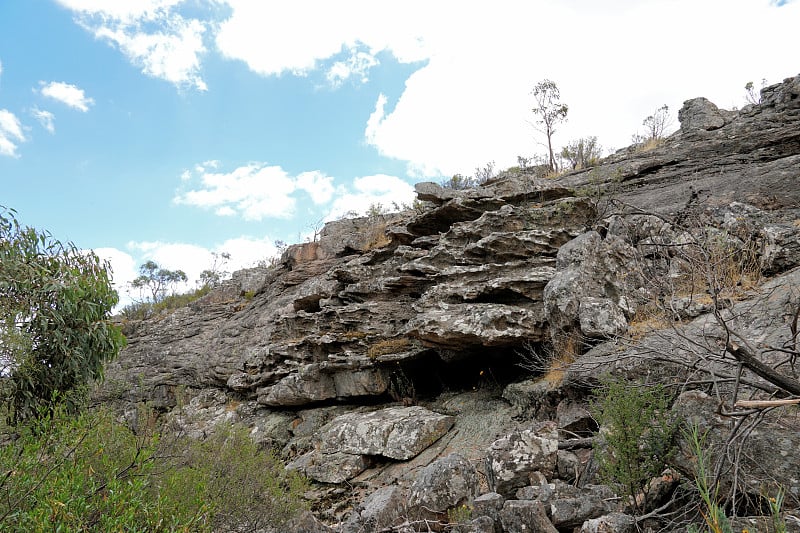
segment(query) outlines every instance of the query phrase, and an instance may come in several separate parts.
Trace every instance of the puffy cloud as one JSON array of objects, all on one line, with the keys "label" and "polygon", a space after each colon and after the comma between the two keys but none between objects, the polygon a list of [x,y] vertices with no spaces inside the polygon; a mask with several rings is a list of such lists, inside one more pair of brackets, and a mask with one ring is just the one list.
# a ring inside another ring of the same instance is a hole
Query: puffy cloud
[{"label": "puffy cloud", "polygon": [[200,74],[201,56],[206,50],[203,43],[203,36],[206,30],[206,23],[194,18],[186,18],[173,11],[183,0],[116,0],[112,2],[101,0],[56,0],[61,4],[76,13],[79,23],[96,37],[110,41],[118,47],[132,63],[140,68],[147,75],[166,80],[179,87],[193,87],[202,91],[208,89]]},{"label": "puffy cloud", "polygon": [[89,111],[89,106],[94,104],[94,100],[86,96],[84,90],[75,85],[62,82],[52,82],[46,83],[40,82],[41,87],[40,91],[42,95],[56,100],[63,103],[72,108],[85,112]]},{"label": "puffy cloud", "polygon": [[[800,2],[780,0],[655,0],[648,2],[624,0],[605,5],[592,0],[531,1],[501,0],[490,3],[464,3],[409,0],[394,3],[365,0],[270,2],[254,0],[224,0],[194,3],[178,0],[106,1],[98,0],[58,0],[78,13],[82,24],[101,37],[111,40],[147,73],[183,86],[206,88],[200,73],[205,38],[213,38],[218,52],[262,75],[307,74],[318,69],[334,87],[348,80],[367,81],[380,53],[390,54],[401,63],[420,62],[420,68],[409,77],[400,98],[381,96],[365,128],[365,140],[386,156],[407,162],[410,173],[421,177],[467,173],[493,159],[500,168],[516,164],[516,157],[544,153],[543,138],[533,128],[531,87],[544,77],[556,81],[570,110],[569,119],[553,139],[558,147],[578,137],[596,135],[605,147],[626,147],[644,119],[665,102],[675,114],[685,99],[703,95],[723,107],[744,105],[744,83],[765,78],[772,82],[794,73],[795,23],[800,17]],[[762,42],[770,42],[770,54],[763,53]]]},{"label": "puffy cloud", "polygon": [[[265,75],[279,75],[286,72],[305,74],[341,52],[342,48],[349,49],[359,48],[360,52],[332,70],[330,75],[335,79],[346,70],[368,68],[378,52],[390,49],[400,61],[409,62],[426,59],[429,55],[426,39],[444,30],[436,24],[446,20],[446,27],[452,27],[453,6],[442,2],[431,3],[420,0],[408,0],[393,5],[385,3],[377,4],[369,0],[343,0],[336,2],[313,0],[301,0],[293,2],[263,2],[251,0],[226,0],[232,14],[220,24],[216,42],[218,48],[226,57],[243,61],[255,72]],[[459,14],[464,10],[458,5]]]},{"label": "puffy cloud", "polygon": [[140,67],[145,74],[168,81],[179,87],[190,86],[202,91],[207,90],[207,86],[200,74],[200,55],[206,51],[203,44],[204,24],[197,20],[186,20],[179,16],[171,15],[164,22],[163,31],[150,33],[122,25],[104,25],[94,29],[95,37],[108,39],[118,45],[132,63]]},{"label": "puffy cloud", "polygon": [[405,204],[411,204],[415,198],[414,188],[407,182],[397,177],[383,174],[378,174],[353,179],[352,189],[343,186],[338,189],[331,208],[324,220],[332,220],[353,213],[360,215],[364,214],[373,206],[380,205],[383,209],[393,210],[397,207],[401,207]]},{"label": "puffy cloud", "polygon": [[[794,32],[793,25],[800,15],[800,2],[736,0],[710,0],[700,5],[692,0],[656,0],[645,3],[625,0],[602,6],[593,0],[472,3],[406,1],[394,4],[354,0],[331,2],[309,0],[277,4],[247,0],[227,0],[232,14],[220,24],[216,44],[224,56],[242,61],[253,71],[264,75],[303,74],[321,68],[334,86],[351,77],[365,78],[378,52],[388,52],[401,62],[427,62],[409,78],[400,99],[390,102],[382,95],[365,129],[365,139],[383,155],[408,162],[412,175],[433,176],[467,173],[493,159],[502,167],[516,164],[516,157],[544,153],[543,138],[531,127],[533,100],[529,93],[536,82],[547,77],[557,82],[570,109],[569,120],[555,136],[558,147],[577,137],[596,135],[603,145],[619,148],[628,145],[643,119],[666,102],[675,114],[685,99],[704,94],[724,108],[743,104],[744,83],[764,77],[772,81],[794,74]],[[763,54],[758,42],[771,42],[770,54]],[[337,60],[343,49],[351,52],[348,58]],[[727,28],[724,32],[709,31],[714,27]],[[670,37],[679,27],[680,39]]]},{"label": "puffy cloud", "polygon": [[[747,79],[779,81],[793,64],[792,24],[800,18],[800,3],[771,7],[765,2],[711,0],[700,5],[689,0],[660,0],[645,3],[626,1],[600,7],[590,0],[569,0],[565,2],[494,2],[486,9],[461,6],[457,26],[439,20],[443,39],[429,39],[430,61],[408,79],[405,90],[391,109],[385,97],[379,98],[365,130],[366,139],[384,155],[409,162],[409,172],[426,177],[468,172],[494,159],[500,168],[516,164],[516,157],[544,153],[543,138],[531,127],[533,102],[529,92],[536,82],[547,77],[556,81],[561,89],[563,101],[570,105],[569,120],[553,138],[558,147],[575,138],[596,134],[603,145],[619,148],[628,145],[643,119],[665,102],[675,115],[684,100],[703,94],[724,108],[743,104],[743,87]],[[755,44],[761,42],[775,43],[774,53],[764,55]],[[680,28],[680,39],[669,38],[669,28]],[[708,27],[726,27],[726,32],[711,32]]]},{"label": "puffy cloud", "polygon": [[328,203],[331,199],[334,193],[333,178],[326,175],[318,171],[312,171],[310,172],[304,172],[297,176],[296,181],[297,188],[301,189],[308,193],[314,203],[318,205]]},{"label": "puffy cloud", "polygon": [[142,19],[149,20],[156,20],[163,11],[179,4],[184,0],[116,0],[112,2],[105,0],[57,0],[58,3],[71,10],[84,15],[98,16],[104,19],[116,20],[131,23]]},{"label": "puffy cloud", "polygon": [[328,70],[326,77],[330,85],[335,88],[340,86],[348,79],[355,77],[362,83],[368,82],[368,76],[369,70],[379,64],[378,60],[374,56],[369,53],[352,48],[349,52],[349,56],[343,61],[336,61]]},{"label": "puffy cloud", "polygon": [[[277,218],[290,218],[295,212],[297,191],[305,191],[316,205],[329,202],[334,192],[333,179],[318,171],[311,171],[292,176],[279,166],[270,166],[264,163],[251,163],[237,168],[230,172],[211,172],[206,169],[208,163],[195,167],[200,187],[177,194],[173,200],[176,204],[190,205],[211,209],[219,216],[229,216],[238,215],[247,220],[259,221],[266,217]],[[180,179],[185,183],[189,183],[193,176],[184,172]]]},{"label": "puffy cloud", "polygon": [[15,115],[6,109],[0,109],[0,155],[14,157],[18,156],[17,151],[18,145],[26,140],[20,121]]},{"label": "puffy cloud", "polygon": [[142,297],[137,291],[132,291],[129,284],[139,275],[138,266],[152,259],[162,267],[172,270],[183,270],[187,275],[188,281],[176,290],[181,292],[195,288],[198,284],[201,272],[214,266],[215,261],[214,254],[228,253],[231,257],[221,268],[230,273],[241,269],[251,267],[276,256],[279,252],[271,239],[242,236],[227,240],[219,245],[210,248],[188,243],[149,241],[128,243],[126,251],[113,248],[98,248],[93,251],[102,259],[109,261],[113,275],[113,284],[120,296],[119,309]]},{"label": "puffy cloud", "polygon": [[54,126],[55,115],[51,112],[34,107],[31,111],[31,113],[34,117],[41,125],[44,128],[51,134],[55,133],[55,124]]}]

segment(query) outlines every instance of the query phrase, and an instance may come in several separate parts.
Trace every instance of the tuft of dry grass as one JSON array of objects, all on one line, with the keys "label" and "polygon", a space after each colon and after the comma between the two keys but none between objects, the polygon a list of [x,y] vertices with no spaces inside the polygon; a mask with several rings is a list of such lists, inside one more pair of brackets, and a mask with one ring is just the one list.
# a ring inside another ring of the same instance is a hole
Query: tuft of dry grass
[{"label": "tuft of dry grass", "polygon": [[340,335],[341,338],[349,341],[354,340],[359,340],[364,338],[368,336],[368,334],[362,331],[356,331],[346,331]]},{"label": "tuft of dry grass", "polygon": [[411,347],[412,343],[408,338],[402,337],[396,337],[398,338],[385,339],[370,346],[367,352],[368,357],[373,360],[380,356],[398,353],[405,351]]},{"label": "tuft of dry grass", "polygon": [[560,386],[563,382],[568,368],[581,354],[582,343],[579,334],[572,333],[565,335],[554,340],[552,356],[541,379],[553,387]]},{"label": "tuft of dry grass", "polygon": [[635,150],[636,153],[647,152],[652,150],[663,144],[663,139],[654,139],[652,138],[636,145]]},{"label": "tuft of dry grass", "polygon": [[387,224],[385,220],[377,220],[365,231],[363,245],[364,251],[368,251],[385,247],[386,246],[391,243],[391,238],[386,234]]}]

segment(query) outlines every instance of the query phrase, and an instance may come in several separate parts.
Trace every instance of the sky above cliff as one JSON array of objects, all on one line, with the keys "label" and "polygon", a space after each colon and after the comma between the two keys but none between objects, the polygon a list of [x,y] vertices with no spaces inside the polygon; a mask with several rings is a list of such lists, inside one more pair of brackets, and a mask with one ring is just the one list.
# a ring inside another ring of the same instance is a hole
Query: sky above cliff
[{"label": "sky above cliff", "polygon": [[725,109],[744,106],[746,81],[775,83],[798,73],[796,28],[800,26],[800,0],[627,0],[600,2],[593,0],[458,2],[348,0],[279,2],[252,0],[3,0],[0,4],[0,205],[16,209],[20,220],[111,259],[120,288],[135,275],[137,265],[151,258],[169,268],[182,268],[193,278],[212,263],[211,251],[231,253],[230,269],[250,265],[275,253],[274,241],[301,242],[319,223],[379,203],[386,207],[413,201],[413,183],[473,172],[493,160],[499,170],[516,164],[518,156],[544,154],[543,138],[533,127],[531,87],[544,78],[557,82],[570,119],[556,132],[555,145],[593,134],[607,150],[624,148],[652,111],[666,103],[675,117],[684,99],[703,95]]}]

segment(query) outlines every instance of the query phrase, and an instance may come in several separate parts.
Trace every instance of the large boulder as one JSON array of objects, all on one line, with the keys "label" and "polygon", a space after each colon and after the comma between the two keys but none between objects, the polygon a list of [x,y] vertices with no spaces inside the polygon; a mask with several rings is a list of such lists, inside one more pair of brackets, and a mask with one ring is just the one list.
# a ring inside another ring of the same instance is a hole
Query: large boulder
[{"label": "large boulder", "polygon": [[635,518],[629,515],[621,513],[610,513],[610,514],[588,520],[581,525],[580,533],[634,533],[636,530],[636,522]]},{"label": "large boulder", "polygon": [[697,130],[704,130],[706,131],[718,129],[724,126],[731,117],[731,113],[721,110],[706,98],[701,97],[685,101],[678,114],[682,132],[689,132]]},{"label": "large boulder", "polygon": [[546,512],[544,506],[541,502],[532,500],[507,500],[504,505],[500,515],[504,532],[510,533],[527,533],[531,532],[544,533],[558,533],[558,531],[547,518]]},{"label": "large boulder", "polygon": [[623,239],[611,234],[604,239],[597,231],[589,231],[568,242],[559,249],[556,262],[557,273],[544,289],[544,302],[547,322],[560,331],[576,331],[586,337],[599,338],[610,338],[624,333],[627,328],[626,314],[630,317],[635,309],[635,303],[630,298],[643,283],[635,268],[638,257],[637,251]]},{"label": "large boulder", "polygon": [[358,505],[343,526],[343,530],[347,532],[365,532],[380,531],[391,527],[404,520],[407,511],[408,501],[407,491],[396,485],[391,485],[379,488],[367,497],[363,502]]},{"label": "large boulder", "polygon": [[435,513],[445,512],[449,509],[464,505],[470,506],[478,491],[478,476],[474,466],[461,455],[454,453],[435,461],[423,469],[412,485],[409,503],[413,508],[422,509]]},{"label": "large boulder", "polygon": [[538,431],[526,430],[518,431],[497,440],[489,448],[486,458],[486,468],[490,489],[506,497],[512,496],[517,488],[529,485],[531,474],[538,472],[547,477],[553,476],[557,469],[558,431],[554,423],[549,423],[542,426]]},{"label": "large boulder", "polygon": [[353,454],[376,455],[398,460],[407,460],[417,455],[441,437],[451,428],[455,421],[454,417],[433,412],[419,406],[393,407],[365,413],[350,413],[338,417],[319,430],[318,439],[321,452],[327,454],[341,452]]},{"label": "large boulder", "polygon": [[[749,427],[746,433],[734,437],[736,445],[747,452],[739,454],[737,469],[727,466],[720,469],[719,490],[722,497],[732,490],[734,482],[738,483],[737,492],[744,495],[748,494],[755,498],[762,496],[765,489],[764,481],[769,480],[770,487],[780,487],[796,501],[800,495],[800,465],[796,453],[800,448],[800,434],[796,421],[790,422],[788,417],[774,412],[762,417],[759,422]],[[700,391],[686,391],[679,396],[673,408],[676,413],[687,425],[696,427],[700,436],[704,436],[705,459],[710,462],[708,471],[716,471],[719,461],[730,461],[730,456],[724,452],[731,447],[731,419],[720,414],[719,400]],[[675,460],[676,465],[691,478],[696,472],[697,457],[687,439],[682,439]],[[778,408],[784,410],[793,408]]]},{"label": "large boulder", "polygon": [[289,469],[298,471],[307,477],[319,482],[332,484],[341,483],[353,478],[366,469],[369,465],[364,455],[336,452],[323,454],[315,450],[297,457],[285,466]]}]

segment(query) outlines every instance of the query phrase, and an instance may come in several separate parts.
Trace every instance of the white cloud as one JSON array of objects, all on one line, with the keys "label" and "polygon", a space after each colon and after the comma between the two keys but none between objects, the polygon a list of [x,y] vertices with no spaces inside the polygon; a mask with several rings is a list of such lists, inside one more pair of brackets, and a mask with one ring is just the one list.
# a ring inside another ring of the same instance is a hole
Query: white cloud
[{"label": "white cloud", "polygon": [[[424,2],[420,0],[410,0],[392,5],[365,0],[343,0],[336,2],[313,0],[286,2],[262,2],[251,0],[227,0],[232,15],[221,23],[215,44],[225,57],[244,61],[252,71],[265,75],[278,75],[288,72],[302,75],[319,66],[321,62],[335,56],[345,49],[360,48],[363,55],[355,59],[354,65],[366,65],[374,60],[374,56],[380,51],[390,49],[396,57],[405,62],[422,60],[428,57],[426,38],[444,29],[433,25],[433,21],[446,21],[447,26],[453,26],[453,10],[463,11],[461,4],[444,6],[447,2]],[[442,16],[443,11],[448,14],[449,19]]]},{"label": "white cloud", "polygon": [[163,20],[164,31],[149,33],[123,25],[106,25],[94,28],[95,37],[104,38],[118,45],[131,62],[141,68],[145,74],[168,81],[179,87],[190,86],[202,91],[207,90],[207,85],[200,75],[200,55],[206,51],[202,41],[205,27],[199,20],[186,20],[174,14]]},{"label": "white cloud", "polygon": [[[334,87],[348,80],[365,81],[378,67],[377,54],[391,54],[401,63],[421,62],[399,97],[380,96],[365,128],[365,139],[383,155],[407,162],[410,173],[422,177],[469,173],[493,159],[499,168],[516,164],[516,155],[543,154],[542,138],[531,128],[532,86],[545,77],[556,81],[570,110],[569,120],[553,139],[558,147],[581,136],[596,135],[605,147],[626,147],[646,116],[666,102],[675,115],[685,99],[704,95],[722,107],[743,106],[745,82],[765,78],[772,83],[796,73],[796,24],[800,17],[800,2],[777,0],[670,0],[599,2],[593,0],[464,2],[415,0],[389,3],[364,0],[269,2],[254,0],[217,0],[198,3],[181,0],[104,1],[100,0],[57,0],[77,13],[81,23],[97,36],[111,41],[147,73],[178,85],[206,89],[201,74],[201,58],[207,53],[204,39],[214,39],[216,51],[262,75],[307,74],[317,69]],[[763,53],[762,42],[770,42],[770,54]]]},{"label": "white cloud", "polygon": [[45,129],[51,134],[55,133],[55,124],[54,126],[55,115],[51,112],[35,107],[31,109],[31,113],[34,117],[41,125]]},{"label": "white cloud", "polygon": [[128,253],[115,248],[97,248],[93,250],[96,255],[110,264],[112,275],[112,284],[119,296],[120,300],[117,307],[118,310],[131,303],[132,299],[129,293],[129,285],[138,274],[135,259]]},{"label": "white cloud", "polygon": [[149,260],[155,261],[160,267],[172,270],[183,270],[187,275],[188,281],[177,289],[179,293],[197,287],[201,272],[214,266],[215,259],[213,254],[230,253],[230,258],[221,268],[230,273],[241,269],[255,266],[261,261],[265,261],[279,254],[271,238],[255,238],[247,236],[241,236],[229,239],[218,245],[210,248],[188,243],[151,241],[129,242],[126,251],[110,248],[102,248],[93,250],[100,257],[110,261],[114,275],[114,285],[123,300],[120,305],[123,306],[142,296],[135,291],[131,293],[130,284],[139,274],[138,270],[139,266]]},{"label": "white cloud", "polygon": [[17,150],[19,143],[26,141],[19,119],[12,113],[6,109],[0,109],[0,155],[14,157],[18,157]]},{"label": "white cloud", "polygon": [[344,82],[352,77],[357,77],[361,84],[369,81],[368,74],[371,68],[376,66],[380,63],[372,54],[352,48],[349,50],[349,57],[343,61],[336,61],[328,70],[326,77],[330,85],[335,88],[341,86]]},{"label": "white cloud", "polygon": [[119,20],[125,22],[134,22],[142,19],[149,20],[157,19],[163,11],[181,3],[184,0],[115,0],[111,3],[107,0],[57,0],[59,4],[83,15],[95,15],[105,19]]},{"label": "white cloud", "polygon": [[[333,179],[318,171],[311,171],[292,176],[279,166],[270,166],[264,163],[252,163],[237,168],[230,172],[210,172],[205,167],[210,165],[197,165],[195,170],[199,187],[176,194],[173,200],[176,204],[190,205],[214,210],[215,214],[222,216],[240,216],[246,220],[260,221],[264,218],[288,218],[294,215],[297,201],[296,194],[299,190],[307,193],[315,204],[323,204],[329,202],[334,192]],[[185,184],[193,179],[191,174],[186,178],[188,170],[180,177]],[[220,165],[217,161],[213,166]]]},{"label": "white cloud", "polygon": [[[796,73],[794,26],[800,18],[800,1],[777,6],[775,0],[654,0],[650,2],[620,1],[601,5],[594,0],[531,1],[501,0],[490,3],[433,2],[410,0],[394,4],[358,0],[269,3],[250,0],[228,0],[232,15],[220,24],[216,44],[223,56],[242,61],[253,71],[264,75],[305,74],[320,68],[334,85],[352,77],[365,79],[378,52],[390,53],[401,62],[428,62],[408,79],[402,95],[391,103],[382,95],[365,129],[366,139],[384,155],[408,162],[410,172],[423,177],[468,173],[494,159],[500,168],[516,164],[516,156],[543,153],[542,138],[531,128],[532,86],[545,77],[556,81],[570,110],[569,122],[553,138],[558,146],[580,136],[597,135],[604,146],[620,148],[627,145],[645,117],[666,102],[675,115],[685,99],[703,95],[724,108],[744,104],[744,83],[764,77],[773,82]],[[763,54],[759,42],[771,42],[770,54]],[[343,50],[351,56],[338,61]]]},{"label": "white cloud", "polygon": [[308,193],[314,203],[318,205],[328,203],[331,199],[334,193],[333,178],[326,175],[318,171],[303,172],[297,176],[296,181],[297,188],[303,190]]},{"label": "white cloud", "polygon": [[131,63],[142,69],[144,74],[168,81],[179,87],[193,87],[202,91],[207,90],[206,84],[200,75],[201,55],[206,51],[203,42],[203,36],[206,31],[206,24],[198,19],[184,17],[173,10],[184,0],[116,0],[112,2],[101,0],[58,0],[59,3],[76,13],[79,23],[97,38],[107,40],[118,46]]},{"label": "white cloud", "polygon": [[41,88],[40,91],[42,95],[56,100],[63,103],[72,108],[85,112],[89,111],[89,106],[94,104],[94,100],[86,96],[84,90],[75,85],[62,82],[51,82],[47,83],[40,81]]},{"label": "white cloud", "polygon": [[[471,173],[474,168],[494,159],[501,168],[516,164],[516,156],[544,152],[540,137],[526,121],[532,121],[530,90],[537,81],[549,77],[560,85],[563,101],[570,105],[569,120],[553,139],[560,146],[580,136],[597,135],[602,145],[620,148],[629,144],[631,136],[641,125],[642,119],[666,102],[675,115],[685,99],[705,95],[722,107],[742,105],[746,81],[766,77],[774,82],[794,73],[795,64],[792,28],[800,18],[800,4],[772,8],[765,2],[714,0],[700,4],[689,0],[661,0],[647,3],[626,1],[599,9],[591,0],[572,0],[561,3],[531,2],[498,2],[486,11],[466,7],[460,8],[457,29],[439,20],[443,39],[429,41],[431,52],[429,63],[408,79],[404,93],[388,112],[386,97],[380,97],[365,129],[365,138],[384,155],[409,162],[410,172],[427,176],[448,175],[457,172]],[[759,52],[757,43],[778,40],[768,58]],[[668,28],[680,28],[680,39],[671,38]],[[561,21],[568,25],[541,23],[533,21]],[[708,31],[712,27],[727,28],[724,32]]]},{"label": "white cloud", "polygon": [[371,206],[380,204],[385,209],[394,210],[395,203],[399,208],[404,204],[411,204],[415,198],[414,188],[407,182],[395,176],[378,174],[353,179],[352,189],[342,186],[337,190],[336,197],[328,214],[325,218],[326,221],[333,220],[345,215],[352,213],[361,215],[367,212]]}]

